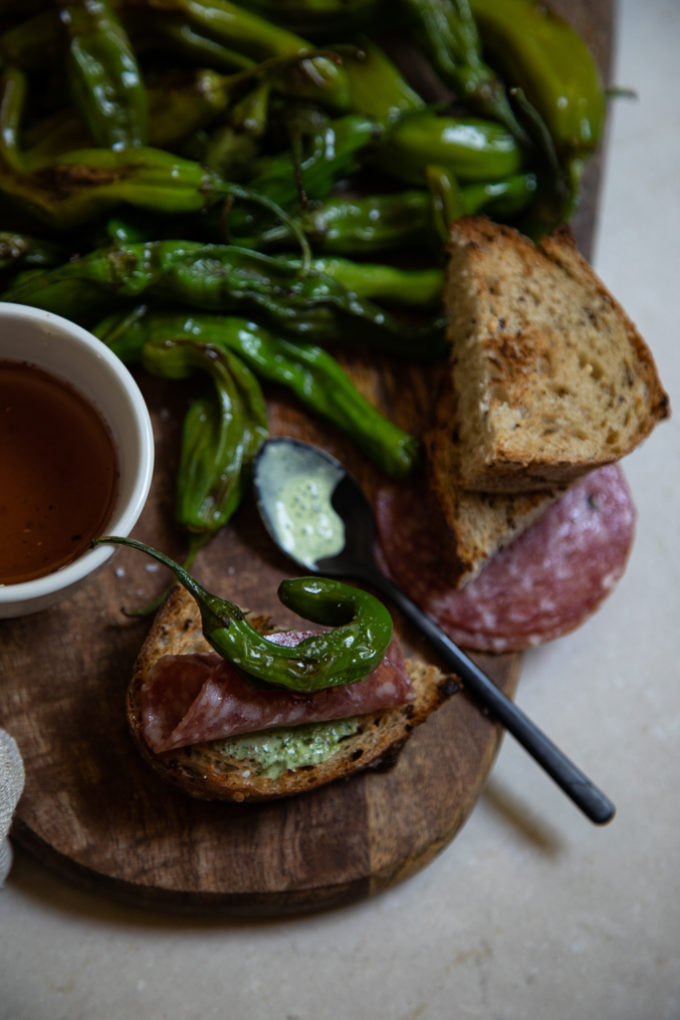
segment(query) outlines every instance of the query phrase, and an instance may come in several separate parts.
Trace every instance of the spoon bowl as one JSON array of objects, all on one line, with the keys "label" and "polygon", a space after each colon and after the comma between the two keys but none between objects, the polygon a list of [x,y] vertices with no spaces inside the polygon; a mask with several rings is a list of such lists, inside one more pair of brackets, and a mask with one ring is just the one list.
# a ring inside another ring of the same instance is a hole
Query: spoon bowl
[{"label": "spoon bowl", "polygon": [[254,483],[257,506],[264,525],[276,545],[301,567],[314,573],[351,578],[368,584],[394,604],[425,635],[442,658],[461,680],[466,691],[511,733],[591,821],[602,825],[613,818],[616,809],[612,803],[441,629],[431,617],[420,609],[377,565],[374,554],[376,529],[372,508],[360,485],[340,461],[317,447],[290,437],[279,437],[267,441],[261,448],[254,465]]}]

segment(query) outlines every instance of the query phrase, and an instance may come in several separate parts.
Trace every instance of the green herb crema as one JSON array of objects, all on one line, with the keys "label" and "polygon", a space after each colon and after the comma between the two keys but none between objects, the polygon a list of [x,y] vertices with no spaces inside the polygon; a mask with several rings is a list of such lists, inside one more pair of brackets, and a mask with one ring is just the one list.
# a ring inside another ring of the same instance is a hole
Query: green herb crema
[{"label": "green herb crema", "polygon": [[287,771],[320,764],[329,759],[339,750],[343,741],[359,732],[359,721],[355,718],[339,720],[240,735],[215,743],[214,748],[217,752],[233,759],[244,762],[244,772],[247,767],[259,777],[275,780]]}]

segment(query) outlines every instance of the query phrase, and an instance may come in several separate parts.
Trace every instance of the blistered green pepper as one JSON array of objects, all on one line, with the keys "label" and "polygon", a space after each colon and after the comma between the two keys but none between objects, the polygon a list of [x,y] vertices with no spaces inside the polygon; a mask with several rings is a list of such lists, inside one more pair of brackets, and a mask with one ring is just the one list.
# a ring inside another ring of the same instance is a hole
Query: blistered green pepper
[{"label": "blistered green pepper", "polygon": [[126,32],[109,0],[59,0],[57,6],[68,41],[66,64],[72,100],[86,124],[95,145],[121,149],[145,145],[148,140],[148,102],[144,80],[135,54]]},{"label": "blistered green pepper", "polygon": [[605,115],[605,100],[597,66],[585,42],[570,25],[539,0],[470,0],[471,8],[480,32],[485,50],[503,73],[508,87],[521,89],[528,100],[536,109],[549,129],[558,154],[565,158],[591,153],[600,138]]},{"label": "blistered green pepper", "polygon": [[279,586],[278,597],[285,606],[314,622],[334,629],[305,639],[293,647],[279,645],[265,638],[249,624],[243,611],[233,603],[210,593],[182,567],[158,551],[134,539],[106,535],[94,542],[120,544],[145,552],[171,570],[177,580],[196,600],[201,614],[203,633],[210,645],[241,672],[264,683],[304,693],[354,683],[366,678],[380,663],[392,637],[393,627],[389,612],[375,597],[364,591],[335,580],[317,577],[286,579]]},{"label": "blistered green pepper", "polygon": [[[424,191],[413,190],[373,195],[332,195],[322,202],[310,204],[309,208],[294,218],[315,251],[357,256],[393,250],[405,247],[432,248],[434,239],[428,194]],[[280,223],[264,230],[253,239],[253,244],[266,250],[292,241],[289,227]]]},{"label": "blistered green pepper", "polygon": [[371,156],[371,163],[388,175],[411,184],[424,185],[427,165],[444,166],[462,182],[500,179],[522,171],[526,155],[511,133],[498,123],[478,118],[444,116],[427,109],[407,114],[393,127]]},{"label": "blistered green pepper", "polygon": [[217,311],[256,315],[290,334],[322,343],[358,343],[384,350],[394,355],[423,360],[441,356],[447,350],[444,321],[438,318],[419,328],[401,321],[373,302],[358,296],[330,277],[313,271],[304,272],[290,262],[234,246],[185,241],[159,241],[142,244],[126,244],[98,250],[7,290],[4,299],[32,305],[90,323],[110,313],[121,299],[165,301],[203,311]]},{"label": "blistered green pepper", "polygon": [[154,375],[175,379],[186,379],[197,370],[208,372],[214,384],[214,400],[195,403],[185,419],[177,484],[176,518],[181,525],[207,538],[223,527],[239,505],[244,489],[245,478],[254,457],[268,433],[266,405],[257,379],[239,357],[230,350],[185,335],[144,343],[141,354],[143,366]]},{"label": "blistered green pepper", "polygon": [[527,142],[526,133],[519,123],[510,103],[501,79],[483,60],[481,42],[468,0],[400,0],[413,19],[424,50],[443,81],[453,89],[458,99],[479,115],[500,121],[520,142]]},{"label": "blistered green pepper", "polygon": [[502,220],[514,219],[535,201],[538,185],[535,173],[516,174],[502,181],[473,183],[461,187],[454,176],[445,168],[430,165],[427,169],[427,177],[431,200],[432,218],[441,243],[448,244],[450,236],[450,224],[462,216],[478,214],[482,211]]},{"label": "blistered green pepper", "polygon": [[[314,251],[358,257],[405,248],[430,249],[434,254],[440,250],[440,243],[433,225],[432,186],[433,173],[453,179],[454,175],[440,167],[425,167],[425,176],[431,191],[416,189],[376,195],[333,195],[291,219],[306,236]],[[333,259],[315,259],[310,266],[331,275],[364,296],[403,303],[426,304],[433,296],[426,283],[428,277],[441,295],[441,286],[436,282],[435,270],[424,270],[421,277],[414,271],[394,271],[391,275],[387,268]],[[501,220],[513,217],[531,203],[537,194],[536,174],[528,172],[493,181],[472,182],[458,186],[459,204],[457,211],[447,222],[462,215],[484,212]],[[289,225],[279,223],[265,229],[251,240],[252,246],[265,250],[280,248],[295,241]]]},{"label": "blistered green pepper", "polygon": [[[289,341],[252,322],[237,317],[202,314],[185,315],[169,312],[148,312],[143,307],[122,321],[117,315],[99,324],[94,332],[129,364],[141,359],[149,366],[150,352],[162,350],[159,344],[165,340],[189,339],[232,351],[242,359],[259,378],[286,387],[310,410],[329,421],[352,439],[379,468],[394,477],[403,477],[410,473],[420,460],[420,445],[416,439],[387,419],[360,393],[335,359],[323,348],[297,340]],[[211,412],[204,409],[205,425],[200,441],[207,450]],[[198,409],[194,412],[197,423],[202,412]]]},{"label": "blistered green pepper", "polygon": [[316,112],[304,111],[288,124],[293,140],[294,153],[283,152],[271,157],[250,182],[252,188],[267,195],[284,208],[298,205],[303,194],[308,201],[326,197],[340,175],[349,175],[356,167],[358,154],[381,136],[383,126],[372,118],[362,115],[350,114],[337,118],[328,118]]}]

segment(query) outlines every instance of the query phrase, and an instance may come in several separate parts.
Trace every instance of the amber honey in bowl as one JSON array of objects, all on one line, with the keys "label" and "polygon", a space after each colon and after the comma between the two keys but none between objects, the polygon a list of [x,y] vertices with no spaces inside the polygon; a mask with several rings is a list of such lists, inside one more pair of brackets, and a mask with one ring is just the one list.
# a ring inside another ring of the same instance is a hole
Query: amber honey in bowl
[{"label": "amber honey in bowl", "polygon": [[117,493],[118,465],[114,442],[104,421],[86,399],[68,384],[30,363],[0,359],[0,584],[15,584],[43,576],[77,559],[89,546],[91,540],[103,531],[112,514]]}]

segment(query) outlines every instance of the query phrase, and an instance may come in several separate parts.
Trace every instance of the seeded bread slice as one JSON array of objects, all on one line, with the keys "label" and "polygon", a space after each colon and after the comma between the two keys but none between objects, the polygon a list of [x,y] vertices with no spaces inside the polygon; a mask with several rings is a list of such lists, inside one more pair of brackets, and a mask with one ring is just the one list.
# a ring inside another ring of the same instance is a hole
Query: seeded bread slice
[{"label": "seeded bread slice", "polygon": [[[416,700],[408,704],[357,718],[351,733],[340,740],[334,753],[324,760],[271,777],[263,774],[258,762],[230,752],[230,741],[224,740],[210,741],[158,754],[153,753],[142,736],[141,692],[147,670],[163,655],[211,651],[202,634],[200,616],[195,600],[182,587],[175,587],[159,611],[138,656],[127,692],[127,716],[131,731],[143,756],[158,773],[185,792],[200,799],[241,802],[271,800],[301,793],[367,769],[384,769],[395,764],[401,750],[415,728],[459,689],[456,681],[433,666],[411,660],[406,660],[417,694]],[[268,619],[249,615],[249,622],[265,633],[273,629]]]},{"label": "seeded bread slice", "polygon": [[669,412],[669,402],[659,380],[650,351],[630,319],[579,254],[568,228],[561,228],[537,246],[515,230],[478,217],[466,217],[453,224],[445,298],[452,346],[451,375],[457,404],[448,428],[454,448],[449,465],[452,484],[473,491],[507,493],[539,491],[569,484],[589,470],[616,461],[633,450]]},{"label": "seeded bread slice", "polygon": [[427,453],[430,492],[441,513],[442,524],[448,531],[451,552],[449,556],[451,584],[458,589],[473,580],[490,559],[500,550],[507,546],[542,515],[545,511],[565,490],[561,487],[538,492],[508,494],[470,491],[452,481],[457,475],[459,455],[455,431],[456,411],[456,395],[453,390],[451,376],[444,379],[435,410],[432,429],[426,438],[425,448]]}]

